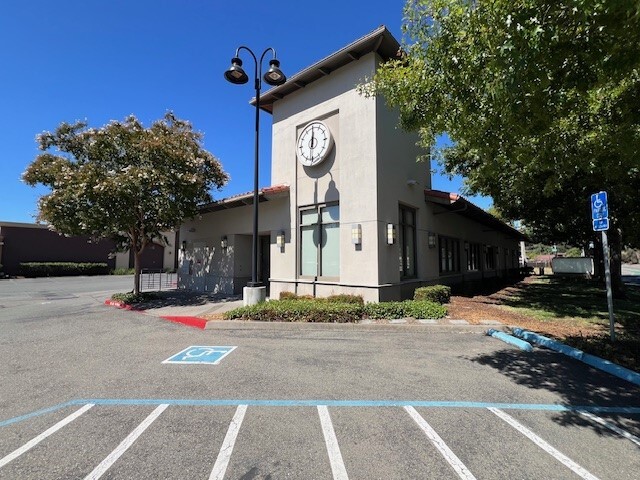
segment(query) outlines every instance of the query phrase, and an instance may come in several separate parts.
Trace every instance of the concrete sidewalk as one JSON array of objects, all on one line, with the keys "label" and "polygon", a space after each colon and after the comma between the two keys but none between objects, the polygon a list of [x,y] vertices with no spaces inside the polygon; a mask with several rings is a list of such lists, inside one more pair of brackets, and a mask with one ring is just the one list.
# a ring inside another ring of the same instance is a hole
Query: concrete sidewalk
[{"label": "concrete sidewalk", "polygon": [[222,313],[243,306],[243,301],[241,296],[199,293],[180,290],[175,291],[155,292],[159,297],[138,307],[148,314],[160,317],[200,317],[211,314]]}]

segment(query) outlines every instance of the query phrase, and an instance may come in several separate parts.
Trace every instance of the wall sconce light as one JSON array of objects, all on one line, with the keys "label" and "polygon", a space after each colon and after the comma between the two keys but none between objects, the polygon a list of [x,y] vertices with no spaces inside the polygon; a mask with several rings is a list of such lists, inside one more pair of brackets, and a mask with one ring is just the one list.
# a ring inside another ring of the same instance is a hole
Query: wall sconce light
[{"label": "wall sconce light", "polygon": [[428,247],[431,248],[435,248],[436,244],[436,234],[433,232],[428,232]]},{"label": "wall sconce light", "polygon": [[280,231],[276,236],[276,246],[282,251],[283,251],[285,244],[285,233],[284,231]]},{"label": "wall sconce light", "polygon": [[221,241],[221,248],[224,250],[226,250],[228,246],[228,241],[227,236],[222,236]]},{"label": "wall sconce light", "polygon": [[395,242],[396,238],[396,228],[394,224],[388,222],[387,227],[387,244],[392,246]]},{"label": "wall sconce light", "polygon": [[186,251],[186,247],[187,243],[186,241],[182,241],[181,245],[181,249],[184,253]]},{"label": "wall sconce light", "polygon": [[351,231],[351,240],[352,244],[356,245],[360,245],[362,242],[362,233],[361,224],[352,224]]}]

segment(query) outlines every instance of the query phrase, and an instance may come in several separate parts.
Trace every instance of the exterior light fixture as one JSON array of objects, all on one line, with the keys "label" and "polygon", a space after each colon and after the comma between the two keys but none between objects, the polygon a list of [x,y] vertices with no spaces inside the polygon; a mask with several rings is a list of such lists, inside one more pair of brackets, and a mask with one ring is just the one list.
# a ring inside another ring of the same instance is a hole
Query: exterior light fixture
[{"label": "exterior light fixture", "polygon": [[182,241],[181,245],[181,249],[184,253],[186,251],[186,247],[187,243],[186,241]]},{"label": "exterior light fixture", "polygon": [[396,238],[396,228],[394,224],[388,222],[387,227],[387,244],[392,246],[395,242]]},{"label": "exterior light fixture", "polygon": [[228,81],[234,84],[244,84],[248,82],[248,76],[242,68],[242,60],[236,56],[231,60],[232,66],[226,71],[224,75],[227,80]]},{"label": "exterior light fixture", "polygon": [[433,232],[428,232],[428,247],[431,248],[435,248],[436,244],[436,234]]},{"label": "exterior light fixture", "polygon": [[224,250],[226,250],[228,246],[228,240],[227,236],[222,236],[221,239],[221,248]]},{"label": "exterior light fixture", "polygon": [[266,83],[270,85],[275,86],[281,85],[286,82],[286,77],[280,69],[279,70],[280,63],[275,57],[268,62],[270,67],[263,77]]},{"label": "exterior light fixture", "polygon": [[266,83],[273,86],[283,85],[286,81],[286,77],[280,69],[280,63],[277,59],[276,51],[270,47],[264,50],[258,59],[252,50],[245,46],[239,46],[231,62],[231,66],[224,74],[225,79],[231,83],[236,85],[248,83],[249,78],[242,66],[242,61],[239,56],[240,51],[244,50],[254,59],[255,115],[255,142],[254,165],[253,212],[252,247],[252,271],[251,280],[243,290],[244,298],[244,305],[255,304],[265,300],[266,290],[258,278],[258,248],[259,240],[258,236],[259,172],[259,129],[260,107],[261,75],[263,59],[270,51],[273,57],[269,62],[269,69],[265,74],[263,78]]},{"label": "exterior light fixture", "polygon": [[284,249],[285,243],[285,233],[284,231],[280,231],[276,236],[276,245],[281,251],[281,253]]},{"label": "exterior light fixture", "polygon": [[362,232],[361,225],[359,224],[352,224],[351,231],[351,238],[352,244],[356,245],[360,245],[362,242]]}]

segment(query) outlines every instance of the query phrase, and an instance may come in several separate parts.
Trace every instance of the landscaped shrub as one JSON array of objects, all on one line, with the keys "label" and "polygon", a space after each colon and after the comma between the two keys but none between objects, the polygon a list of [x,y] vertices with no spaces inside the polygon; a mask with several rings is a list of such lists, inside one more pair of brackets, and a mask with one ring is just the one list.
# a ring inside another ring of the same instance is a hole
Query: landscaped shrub
[{"label": "landscaped shrub", "polygon": [[357,322],[362,318],[363,307],[355,303],[336,303],[298,298],[294,299],[276,300],[238,308],[224,314],[224,319],[242,319],[260,321],[314,322],[331,323],[338,323]]},{"label": "landscaped shrub", "polygon": [[326,301],[336,303],[353,303],[361,305],[364,305],[364,301],[362,296],[358,295],[342,294],[338,294],[332,295],[326,298]]},{"label": "landscaped shrub", "polygon": [[449,302],[451,294],[451,287],[443,285],[431,285],[433,286],[428,286],[417,288],[414,293],[414,300],[419,301],[427,300],[441,304],[444,304]]},{"label": "landscaped shrub", "polygon": [[114,275],[131,275],[135,274],[135,269],[133,268],[117,268],[113,270],[112,270],[111,274]]},{"label": "landscaped shrub", "polygon": [[446,307],[438,303],[426,300],[421,301],[409,301],[405,302],[405,316],[417,319],[436,319],[445,317],[447,313]]},{"label": "landscaped shrub", "polygon": [[295,293],[291,292],[285,291],[280,293],[280,299],[283,300],[319,300],[317,299],[311,295],[299,295]]},{"label": "landscaped shrub", "polygon": [[390,319],[405,318],[405,302],[381,302],[379,303],[369,303],[365,305],[365,315],[373,319]]},{"label": "landscaped shrub", "polygon": [[420,319],[426,319],[443,318],[447,312],[446,308],[437,303],[429,301],[415,301],[407,300],[402,302],[391,302],[369,303],[365,305],[365,313],[369,318],[376,319],[393,319],[410,317]]},{"label": "landscaped shrub", "polygon": [[128,292],[124,293],[117,293],[112,295],[110,299],[122,302],[126,304],[134,304],[155,299],[157,299],[158,295],[152,292],[142,292],[136,295],[132,292]]},{"label": "landscaped shrub", "polygon": [[36,277],[59,276],[97,275],[105,275],[109,273],[109,269],[107,263],[86,263],[64,262],[27,262],[19,264],[19,270],[21,275],[32,278]]}]

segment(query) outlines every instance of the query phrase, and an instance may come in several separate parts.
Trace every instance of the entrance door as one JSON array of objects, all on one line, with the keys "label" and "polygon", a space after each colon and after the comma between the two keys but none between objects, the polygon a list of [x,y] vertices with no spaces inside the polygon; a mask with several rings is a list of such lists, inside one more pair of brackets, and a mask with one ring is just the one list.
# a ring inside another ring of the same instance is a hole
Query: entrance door
[{"label": "entrance door", "polygon": [[269,283],[270,273],[270,235],[261,235],[259,238],[259,247],[258,278],[261,283],[266,286],[266,293],[269,297],[270,287]]}]

